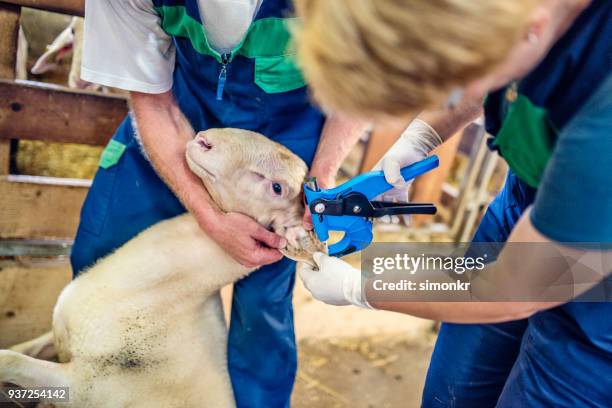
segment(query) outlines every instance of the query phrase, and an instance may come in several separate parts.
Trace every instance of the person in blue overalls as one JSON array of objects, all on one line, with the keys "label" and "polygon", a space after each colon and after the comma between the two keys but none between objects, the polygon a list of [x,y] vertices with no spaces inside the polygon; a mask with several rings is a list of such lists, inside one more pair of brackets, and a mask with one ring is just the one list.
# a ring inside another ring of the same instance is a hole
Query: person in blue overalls
[{"label": "person in blue overalls", "polygon": [[[184,160],[185,144],[199,131],[216,127],[235,127],[256,131],[286,146],[311,166],[311,172],[325,183],[330,182],[351,144],[329,136],[341,133],[356,141],[360,129],[336,116],[326,121],[320,111],[310,105],[303,78],[296,66],[288,43],[290,38],[287,24],[291,19],[291,3],[285,0],[117,0],[103,1],[91,0],[86,2],[82,79],[131,91],[131,116],[125,119],[102,154],[99,168],[82,209],[81,219],[71,256],[73,271],[77,274],[154,223],[190,210],[204,230],[237,260],[248,266],[267,265],[234,286],[228,349],[229,368],[238,407],[283,407],[288,405],[297,366],[291,298],[294,281],[294,262],[283,258],[278,249],[285,245],[284,239],[242,214],[221,212],[215,207],[203,186],[189,170]],[[329,146],[325,153],[315,155],[317,147]]]},{"label": "person in blue overalls", "polygon": [[[562,260],[579,269],[585,261],[596,271],[585,286],[560,298],[532,298],[522,302],[459,303],[383,301],[368,284],[364,294],[360,272],[341,260],[321,254],[314,256],[320,269],[306,268],[299,274],[315,298],[334,305],[355,305],[395,311],[443,321],[428,371],[422,402],[424,407],[587,407],[609,407],[612,399],[612,183],[612,1],[555,0],[544,1],[418,2],[400,7],[394,0],[354,1],[345,8],[326,2],[299,0],[298,6],[304,26],[298,36],[299,57],[315,94],[332,109],[376,117],[388,116],[409,117],[409,113],[434,106],[450,105],[455,107],[423,112],[386,155],[381,165],[390,184],[405,186],[398,169],[423,158],[480,110],[470,100],[480,101],[488,94],[484,107],[487,131],[493,135],[489,145],[504,157],[510,169],[505,186],[489,206],[474,237],[474,242],[542,243],[567,257]],[[524,250],[519,267],[513,268],[504,263],[512,246],[506,245],[497,259],[477,275],[521,283],[526,291],[534,281],[546,282],[561,272],[560,264],[538,263],[539,258]],[[337,58],[327,49],[340,41],[346,46]],[[360,97],[366,87],[371,93]],[[402,299],[411,300],[409,291]]]}]

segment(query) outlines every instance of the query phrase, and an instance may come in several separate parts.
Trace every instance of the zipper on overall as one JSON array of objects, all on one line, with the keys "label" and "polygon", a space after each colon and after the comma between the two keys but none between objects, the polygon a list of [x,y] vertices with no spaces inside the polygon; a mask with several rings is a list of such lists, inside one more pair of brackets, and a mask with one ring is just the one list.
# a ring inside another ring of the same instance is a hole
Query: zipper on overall
[{"label": "zipper on overall", "polygon": [[227,53],[221,54],[221,69],[219,74],[218,83],[217,87],[216,100],[220,101],[223,100],[223,93],[227,77],[227,67],[229,63],[229,59],[230,55]]}]

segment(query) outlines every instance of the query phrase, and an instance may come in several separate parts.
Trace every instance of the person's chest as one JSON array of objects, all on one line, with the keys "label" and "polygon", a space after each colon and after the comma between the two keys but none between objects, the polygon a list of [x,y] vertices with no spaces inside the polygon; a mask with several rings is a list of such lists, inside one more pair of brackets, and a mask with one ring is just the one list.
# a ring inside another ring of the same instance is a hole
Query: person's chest
[{"label": "person's chest", "polygon": [[197,0],[197,4],[207,39],[211,47],[222,54],[230,51],[242,41],[259,9],[263,0]]}]

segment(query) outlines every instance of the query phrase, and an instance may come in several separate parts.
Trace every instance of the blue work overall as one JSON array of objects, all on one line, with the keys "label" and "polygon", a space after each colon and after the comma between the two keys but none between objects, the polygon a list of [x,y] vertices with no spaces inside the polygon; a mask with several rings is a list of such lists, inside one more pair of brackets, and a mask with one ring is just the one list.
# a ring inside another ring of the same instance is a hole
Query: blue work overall
[{"label": "blue work overall", "polygon": [[[610,407],[612,403],[612,303],[571,302],[559,307],[537,313],[528,319],[499,324],[442,324],[428,372],[423,398],[423,407]],[[559,41],[540,65],[519,83],[489,95],[485,107],[487,131],[495,136],[490,145],[501,153],[511,168],[503,189],[489,206],[474,237],[474,242],[505,242],[522,214],[535,200],[540,179],[554,148],[556,135],[565,127],[609,74],[612,51],[612,2],[594,2]]]},{"label": "blue work overall", "polygon": [[[220,127],[234,127],[256,131],[286,146],[308,164],[312,162],[324,121],[322,113],[310,105],[303,78],[296,67],[288,47],[289,37],[286,25],[292,7],[286,0],[264,0],[244,39],[231,53],[220,55],[209,46],[201,21],[197,0],[154,0],[162,28],[172,36],[176,47],[173,93],[181,109],[196,131]],[[286,258],[276,263],[262,268],[234,285],[228,348],[229,369],[238,407],[279,407],[288,406],[297,366],[293,321],[292,292],[294,286],[295,264]],[[73,271],[77,274],[154,223],[186,212],[184,207],[159,177],[143,155],[135,138],[132,120],[128,117],[123,122],[102,155],[100,166],[82,209],[81,219],[71,257]],[[202,264],[202,273],[206,273],[206,266]]]}]

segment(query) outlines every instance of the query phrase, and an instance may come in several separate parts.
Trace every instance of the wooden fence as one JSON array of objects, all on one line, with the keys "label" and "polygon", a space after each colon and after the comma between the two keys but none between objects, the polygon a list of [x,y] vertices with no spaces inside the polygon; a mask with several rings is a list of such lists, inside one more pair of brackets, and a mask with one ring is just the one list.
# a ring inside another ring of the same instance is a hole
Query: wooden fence
[{"label": "wooden fence", "polygon": [[84,0],[0,0],[0,239],[72,239],[78,224],[80,209],[89,185],[88,181],[82,180],[16,175],[10,174],[10,152],[11,140],[40,140],[52,142],[75,143],[104,146],[128,111],[125,98],[75,90],[59,86],[26,81],[15,81],[16,58],[21,7],[29,7],[81,16],[84,11]]}]

